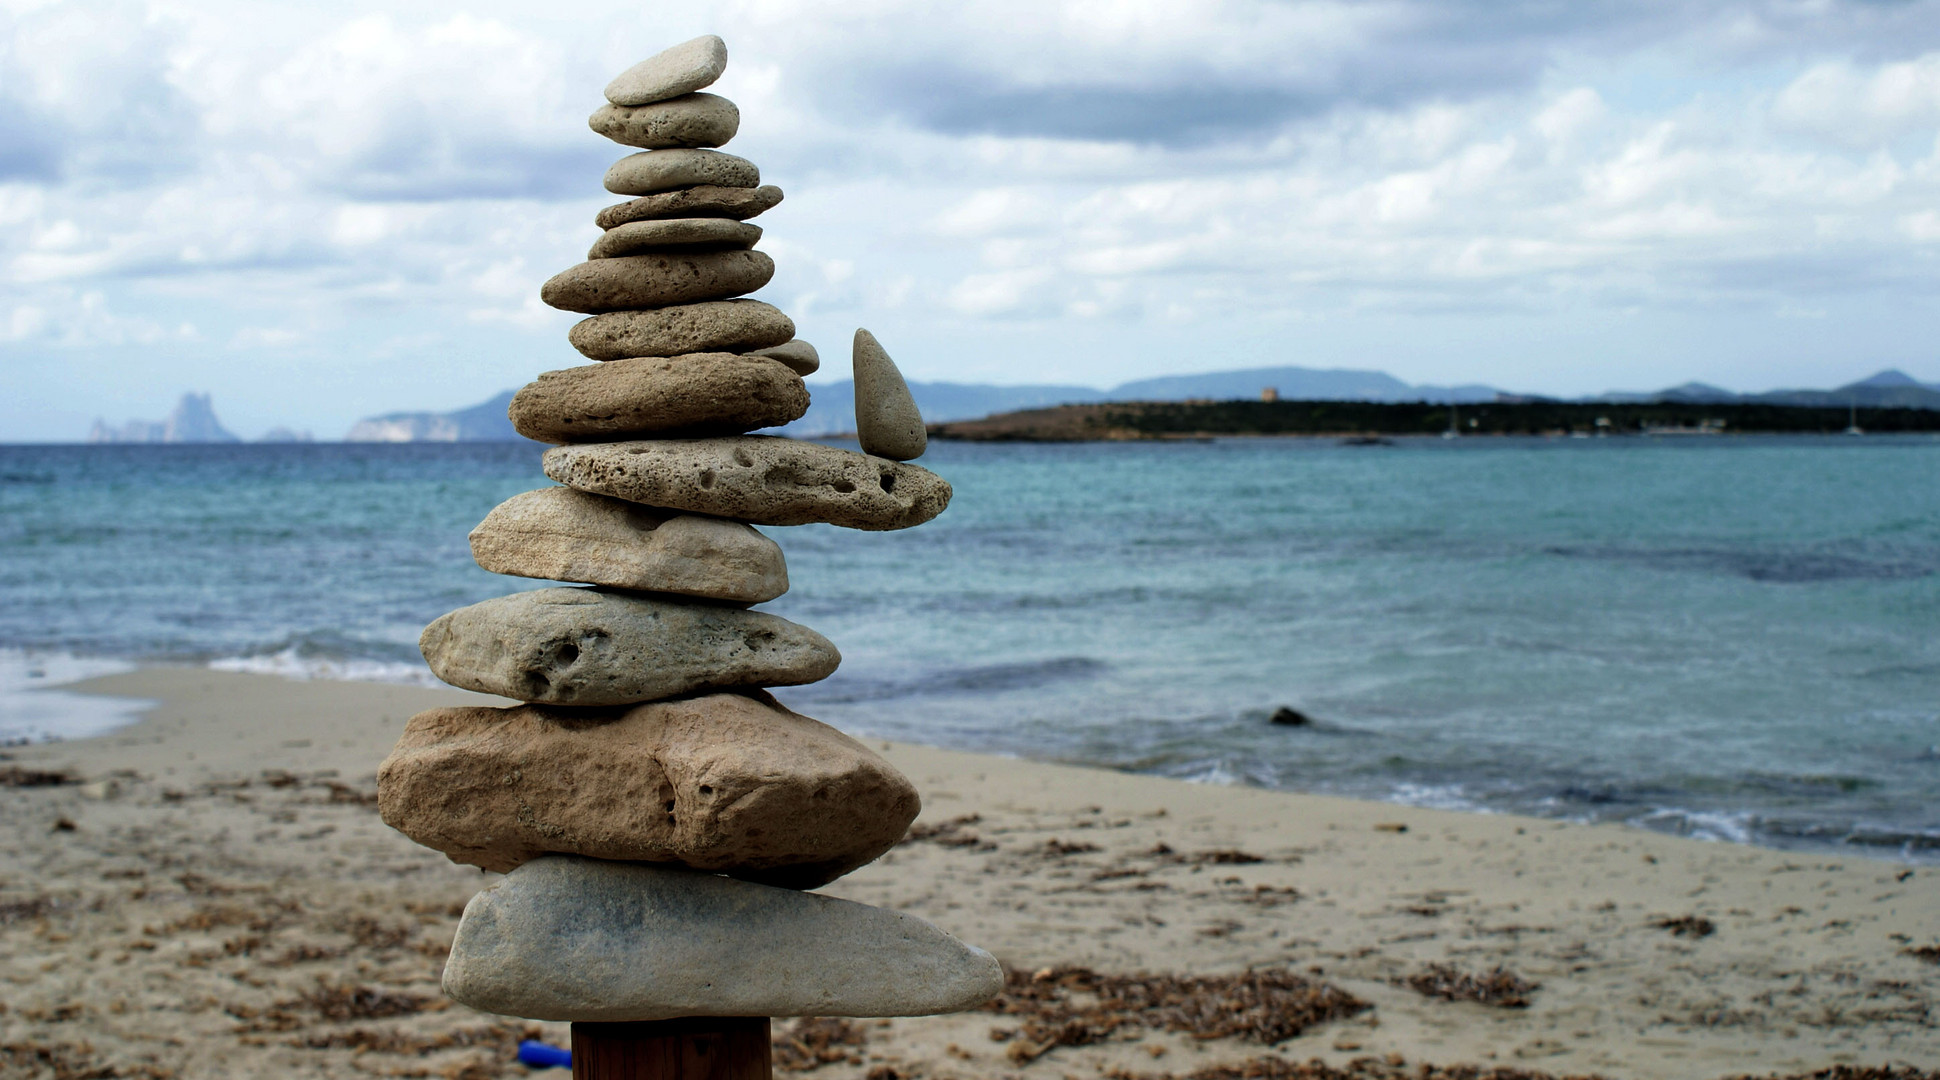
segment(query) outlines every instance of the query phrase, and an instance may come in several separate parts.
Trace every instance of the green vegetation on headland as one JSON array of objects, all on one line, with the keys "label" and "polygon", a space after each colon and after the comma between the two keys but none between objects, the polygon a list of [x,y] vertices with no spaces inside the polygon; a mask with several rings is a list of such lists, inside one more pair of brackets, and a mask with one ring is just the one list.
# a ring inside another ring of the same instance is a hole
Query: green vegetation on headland
[{"label": "green vegetation on headland", "polygon": [[[1448,404],[1341,401],[1230,401],[1077,404],[1002,414],[978,420],[932,424],[928,431],[933,438],[973,441],[1090,441],[1245,436],[1403,436],[1443,434],[1451,428],[1451,408]],[[1463,435],[1839,434],[1855,420],[1850,409],[1759,404],[1692,404],[1672,402],[1605,404],[1534,401],[1509,401],[1453,405],[1454,427]],[[1859,428],[1868,433],[1940,432],[1940,411],[1914,408],[1860,408],[1856,417]]]}]

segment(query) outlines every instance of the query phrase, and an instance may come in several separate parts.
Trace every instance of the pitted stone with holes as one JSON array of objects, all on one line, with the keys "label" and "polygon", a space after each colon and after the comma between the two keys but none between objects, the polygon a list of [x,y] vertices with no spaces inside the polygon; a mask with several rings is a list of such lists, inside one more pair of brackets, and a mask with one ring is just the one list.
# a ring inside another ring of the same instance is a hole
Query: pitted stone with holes
[{"label": "pitted stone with holes", "polygon": [[453,611],[430,624],[420,637],[420,648],[435,675],[451,685],[528,702],[574,706],[622,705],[664,699],[707,689],[796,685],[823,680],[837,668],[841,657],[833,644],[812,630],[767,613],[657,597],[580,588],[546,588],[499,597]]}]

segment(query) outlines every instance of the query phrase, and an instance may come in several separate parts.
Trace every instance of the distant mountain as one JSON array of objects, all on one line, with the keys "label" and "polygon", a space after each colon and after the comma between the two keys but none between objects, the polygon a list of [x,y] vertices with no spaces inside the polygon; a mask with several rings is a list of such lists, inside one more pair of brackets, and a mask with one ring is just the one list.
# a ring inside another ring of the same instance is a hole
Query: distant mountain
[{"label": "distant mountain", "polygon": [[209,394],[185,393],[167,419],[157,422],[131,420],[118,428],[111,428],[101,419],[96,420],[86,440],[90,443],[121,443],[144,444],[169,443],[236,443],[241,441],[237,436],[223,428],[215,415]]},{"label": "distant mountain", "polygon": [[1897,370],[1888,369],[1862,380],[1831,390],[1794,389],[1742,395],[1717,387],[1695,382],[1648,393],[1615,392],[1583,400],[1616,403],[1674,402],[1700,404],[1746,403],[1829,407],[1896,408],[1940,409],[1940,384],[1924,384]]},{"label": "distant mountain", "polygon": [[345,442],[467,442],[526,441],[512,426],[506,413],[515,391],[507,390],[481,404],[447,413],[419,412],[399,412],[363,419],[356,423],[345,436]]},{"label": "distant mountain", "polygon": [[[1322,400],[1468,402],[1497,400],[1502,391],[1482,385],[1446,387],[1412,385],[1381,372],[1346,369],[1318,369],[1284,366],[1135,380],[1107,390],[1077,385],[1032,384],[1012,386],[911,381],[909,386],[926,422],[943,422],[979,418],[999,413],[1059,405],[1118,401],[1257,400],[1269,389],[1286,400]],[[853,383],[845,380],[815,385],[810,410],[804,417],[778,430],[794,436],[816,436],[854,431]]]}]

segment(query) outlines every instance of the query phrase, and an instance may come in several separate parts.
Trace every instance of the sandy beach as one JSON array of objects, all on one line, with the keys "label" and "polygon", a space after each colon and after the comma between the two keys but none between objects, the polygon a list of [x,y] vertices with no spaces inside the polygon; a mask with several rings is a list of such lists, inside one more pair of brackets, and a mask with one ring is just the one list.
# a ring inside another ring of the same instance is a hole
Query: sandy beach
[{"label": "sandy beach", "polygon": [[[1687,841],[1629,829],[1428,810],[1176,781],[896,744],[880,745],[922,790],[926,809],[908,841],[824,892],[910,911],[992,951],[1020,974],[1004,1012],[856,1023],[778,1021],[779,1065],[834,1080],[874,1078],[1292,1075],[1282,1063],[1321,1061],[1363,1077],[1415,1075],[1421,1066],[1478,1065],[1477,1075],[1688,1079],[1802,1073],[1838,1066],[1940,1066],[1940,871],[1866,859]],[[156,702],[145,721],[102,738],[0,750],[0,1075],[12,1077],[512,1076],[518,1038],[565,1042],[566,1028],[474,1013],[440,997],[438,975],[463,902],[491,878],[392,833],[375,814],[375,769],[411,713],[433,705],[490,701],[464,692],[156,668],[67,688]],[[1290,1037],[1267,1024],[1179,1022],[1182,1012],[1086,1009],[1137,973],[1170,976],[1172,992],[1244,999],[1247,970],[1284,973],[1334,1005]],[[1434,996],[1482,986],[1499,1004]]]}]

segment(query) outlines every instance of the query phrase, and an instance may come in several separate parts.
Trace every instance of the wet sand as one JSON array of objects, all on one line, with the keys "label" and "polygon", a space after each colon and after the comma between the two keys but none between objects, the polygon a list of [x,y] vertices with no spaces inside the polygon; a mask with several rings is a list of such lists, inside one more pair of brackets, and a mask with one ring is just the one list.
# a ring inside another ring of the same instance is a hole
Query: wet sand
[{"label": "wet sand", "polygon": [[[1940,1051],[1940,871],[1864,859],[1695,842],[1630,830],[1213,786],[883,743],[924,794],[925,810],[910,841],[823,892],[915,912],[1051,984],[1070,967],[1199,977],[1286,970],[1372,1005],[1270,1046],[1242,1032],[1216,1037],[1121,1024],[1090,1045],[1042,1045],[1019,1016],[992,1012],[810,1028],[826,1080],[1180,1074],[1258,1060],[1492,1065],[1550,1074],[1676,1080],[1897,1063],[1935,1069]],[[415,845],[382,825],[374,809],[374,769],[414,710],[490,699],[460,692],[157,668],[67,688],[157,701],[145,721],[99,739],[0,750],[0,1077],[524,1076],[510,1049],[523,1036],[564,1043],[566,1027],[477,1014],[440,997],[437,977],[462,903],[491,877]],[[1415,990],[1501,970],[1530,985],[1523,1008],[1442,999]]]}]

